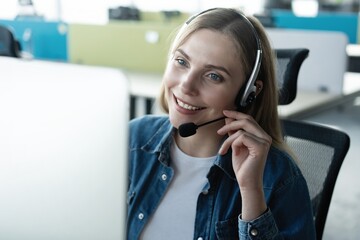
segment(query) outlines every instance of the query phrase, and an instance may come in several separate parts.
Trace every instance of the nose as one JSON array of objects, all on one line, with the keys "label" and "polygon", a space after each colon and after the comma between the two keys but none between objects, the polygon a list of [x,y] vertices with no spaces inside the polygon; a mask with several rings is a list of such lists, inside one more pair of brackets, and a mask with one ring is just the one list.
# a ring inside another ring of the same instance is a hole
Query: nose
[{"label": "nose", "polygon": [[183,93],[189,95],[197,95],[199,90],[200,78],[201,80],[200,74],[197,73],[192,71],[189,71],[181,77],[181,81],[180,86]]}]

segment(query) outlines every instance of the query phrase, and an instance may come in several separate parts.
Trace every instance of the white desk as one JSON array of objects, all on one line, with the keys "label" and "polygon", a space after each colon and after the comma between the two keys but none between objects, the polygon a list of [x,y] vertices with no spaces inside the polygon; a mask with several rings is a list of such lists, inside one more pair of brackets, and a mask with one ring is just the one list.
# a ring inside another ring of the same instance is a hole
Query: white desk
[{"label": "white desk", "polygon": [[349,56],[360,57],[360,45],[358,44],[348,44],[346,48],[347,55]]},{"label": "white desk", "polygon": [[284,118],[295,119],[301,119],[326,110],[332,108],[333,108],[354,100],[355,98],[360,96],[360,73],[353,73],[347,72],[344,76],[344,84],[342,94],[334,94],[323,92],[315,92],[298,90],[297,98],[291,104],[283,106],[279,106],[279,115]]},{"label": "white desk", "polygon": [[353,72],[360,72],[360,45],[358,44],[349,44],[346,49],[348,57],[348,69]]},{"label": "white desk", "polygon": [[160,90],[161,83],[162,79],[162,75],[160,74],[143,73],[131,72],[128,71],[124,73],[128,79],[130,83],[130,92],[133,96],[140,97],[151,98],[155,98],[157,97]]},{"label": "white desk", "polygon": [[162,75],[158,74],[145,73],[129,72],[125,72],[126,77],[129,81],[131,98],[130,101],[131,108],[130,109],[130,118],[132,118],[146,114],[155,113],[162,113],[158,106],[154,103],[159,94],[162,79]]}]

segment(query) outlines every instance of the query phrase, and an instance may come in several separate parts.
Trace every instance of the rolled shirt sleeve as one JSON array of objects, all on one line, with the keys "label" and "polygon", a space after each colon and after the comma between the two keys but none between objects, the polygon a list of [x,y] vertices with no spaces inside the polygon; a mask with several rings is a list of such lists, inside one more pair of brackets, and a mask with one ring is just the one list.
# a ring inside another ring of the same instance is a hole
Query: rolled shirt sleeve
[{"label": "rolled shirt sleeve", "polygon": [[241,219],[241,214],[238,218],[238,226],[240,239],[244,240],[251,239],[275,239],[275,238],[278,234],[278,229],[274,218],[272,214],[270,209],[268,208],[262,215],[255,219],[251,221],[245,221]]}]

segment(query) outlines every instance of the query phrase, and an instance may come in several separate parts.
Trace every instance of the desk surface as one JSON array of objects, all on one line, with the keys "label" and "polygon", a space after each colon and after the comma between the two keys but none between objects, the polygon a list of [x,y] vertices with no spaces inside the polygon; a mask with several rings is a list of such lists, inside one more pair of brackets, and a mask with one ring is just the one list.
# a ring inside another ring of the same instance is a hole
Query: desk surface
[{"label": "desk surface", "polygon": [[360,57],[360,45],[358,44],[348,44],[346,50],[348,56],[353,57]]},{"label": "desk surface", "polygon": [[[279,106],[279,115],[283,118],[301,118],[339,105],[345,102],[350,101],[360,95],[360,73],[345,73],[344,79],[343,94],[335,94],[323,92],[309,91],[299,90],[296,98],[291,104],[283,106]],[[158,95],[161,83],[162,76],[159,74],[151,74],[127,72],[126,75],[128,77],[130,84],[130,93],[134,96],[149,98],[156,98]]]},{"label": "desk surface", "polygon": [[156,74],[142,73],[126,71],[125,74],[129,81],[130,85],[130,91],[131,95],[138,97],[152,98],[156,98],[157,97],[160,90],[161,83],[162,79],[162,75],[160,74]]}]

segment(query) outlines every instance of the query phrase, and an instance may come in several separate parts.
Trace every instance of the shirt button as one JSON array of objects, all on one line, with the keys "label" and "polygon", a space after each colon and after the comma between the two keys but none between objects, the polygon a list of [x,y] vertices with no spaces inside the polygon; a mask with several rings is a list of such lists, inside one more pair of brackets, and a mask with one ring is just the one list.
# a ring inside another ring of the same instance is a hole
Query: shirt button
[{"label": "shirt button", "polygon": [[204,240],[202,239],[204,238],[201,237],[197,238],[197,240]]},{"label": "shirt button", "polygon": [[202,191],[203,196],[204,195],[207,195],[208,194],[208,190],[206,190]]},{"label": "shirt button", "polygon": [[161,178],[163,179],[161,180],[165,180],[163,181],[167,180],[167,175],[166,174],[162,174]]},{"label": "shirt button", "polygon": [[142,213],[141,212],[138,216],[138,219],[141,220],[144,218],[144,214]]},{"label": "shirt button", "polygon": [[250,233],[252,236],[257,236],[258,234],[258,230],[256,229],[252,229],[251,228]]}]

